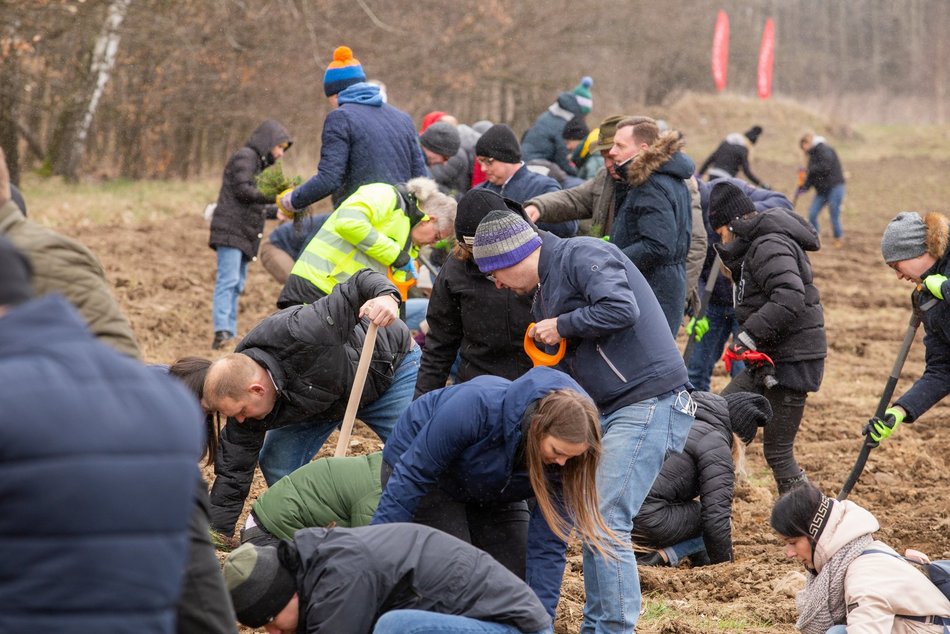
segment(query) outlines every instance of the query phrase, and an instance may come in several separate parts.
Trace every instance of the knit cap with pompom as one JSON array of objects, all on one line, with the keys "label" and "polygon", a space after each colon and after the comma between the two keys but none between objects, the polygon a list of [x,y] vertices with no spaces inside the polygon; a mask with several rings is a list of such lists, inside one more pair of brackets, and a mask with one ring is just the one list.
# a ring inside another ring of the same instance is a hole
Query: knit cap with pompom
[{"label": "knit cap with pompom", "polygon": [[335,95],[351,85],[365,81],[366,76],[359,60],[354,58],[352,50],[346,46],[340,46],[334,50],[333,57],[325,72],[323,81],[325,94],[328,97]]},{"label": "knit cap with pompom", "polygon": [[589,76],[584,76],[576,87],[571,91],[580,107],[583,114],[589,114],[592,109],[592,97],[591,88],[594,80]]}]

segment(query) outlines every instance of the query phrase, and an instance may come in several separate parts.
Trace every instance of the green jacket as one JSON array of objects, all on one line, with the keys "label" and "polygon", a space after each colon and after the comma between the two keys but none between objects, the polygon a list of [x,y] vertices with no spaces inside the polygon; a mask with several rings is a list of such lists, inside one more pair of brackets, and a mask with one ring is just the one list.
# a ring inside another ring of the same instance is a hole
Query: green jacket
[{"label": "green jacket", "polygon": [[342,527],[357,527],[369,524],[381,497],[380,475],[382,454],[379,452],[364,456],[322,458],[307,464],[281,479],[260,496],[252,506],[254,517],[263,528],[281,539],[290,540],[298,529],[312,527],[326,527],[332,523]]}]

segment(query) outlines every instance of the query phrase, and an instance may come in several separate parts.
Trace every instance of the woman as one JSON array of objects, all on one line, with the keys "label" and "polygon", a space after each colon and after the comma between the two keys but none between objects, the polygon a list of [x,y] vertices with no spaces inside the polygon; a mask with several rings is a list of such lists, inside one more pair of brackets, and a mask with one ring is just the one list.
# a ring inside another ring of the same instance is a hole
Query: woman
[{"label": "woman", "polygon": [[763,189],[771,189],[768,185],[764,185],[752,172],[749,164],[749,160],[752,148],[763,131],[761,126],[756,125],[743,133],[731,133],[719,144],[714,152],[703,162],[698,171],[699,176],[704,175],[708,169],[709,175],[708,180],[736,177],[741,169],[748,181]]},{"label": "woman", "polygon": [[667,459],[634,521],[634,540],[657,550],[638,557],[638,564],[676,566],[688,556],[693,566],[733,561],[732,522],[732,507],[736,471],[743,467],[745,446],[753,440],[759,427],[765,426],[771,417],[771,408],[764,396],[748,393],[733,393],[724,398],[708,392],[693,392],[692,397],[697,406],[695,418],[682,453],[673,454]]},{"label": "woman", "polygon": [[[794,455],[794,441],[803,416],[807,393],[819,390],[827,350],[822,307],[806,251],[818,251],[819,241],[816,231],[794,212],[779,208],[757,212],[750,198],[732,182],[718,182],[710,193],[709,222],[723,241],[716,247],[735,285],[735,316],[740,328],[731,352],[734,357],[747,361],[746,368],[720,393],[753,392],[767,396],[773,411],[773,419],[764,432],[764,454],[781,494],[807,480]],[[754,361],[747,356],[749,352],[766,354],[769,360],[759,356]]]},{"label": "woman", "polygon": [[[604,554],[611,534],[599,513],[595,475],[601,452],[599,415],[583,388],[567,375],[551,368],[537,367],[513,382],[498,377],[484,376],[425,395],[413,402],[397,423],[384,448],[382,474],[384,490],[372,524],[413,521],[435,527],[483,549],[530,584],[552,617],[557,604],[565,562],[566,542],[573,526],[588,545]],[[537,503],[529,517],[527,501],[534,499]]]},{"label": "woman", "polygon": [[866,510],[850,501],[839,501],[823,496],[817,488],[806,483],[781,497],[772,509],[771,526],[786,541],[786,556],[801,561],[807,572],[805,588],[797,597],[799,617],[796,627],[805,634],[847,633],[941,633],[950,623],[950,601],[920,572],[888,546],[871,537],[880,527],[876,519]]}]

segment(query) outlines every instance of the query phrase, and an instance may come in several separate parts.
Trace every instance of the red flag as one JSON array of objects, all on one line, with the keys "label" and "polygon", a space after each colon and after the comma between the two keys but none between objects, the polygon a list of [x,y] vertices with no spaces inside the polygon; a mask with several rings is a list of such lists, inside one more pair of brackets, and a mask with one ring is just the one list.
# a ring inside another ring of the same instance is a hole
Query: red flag
[{"label": "red flag", "polygon": [[725,88],[727,83],[727,79],[729,44],[730,33],[729,28],[729,20],[725,11],[720,10],[717,15],[713,39],[711,63],[712,75],[717,92],[722,92]]},{"label": "red flag", "polygon": [[773,18],[768,18],[764,27],[760,50],[758,65],[757,83],[759,97],[764,100],[771,96],[775,42],[774,23]]}]

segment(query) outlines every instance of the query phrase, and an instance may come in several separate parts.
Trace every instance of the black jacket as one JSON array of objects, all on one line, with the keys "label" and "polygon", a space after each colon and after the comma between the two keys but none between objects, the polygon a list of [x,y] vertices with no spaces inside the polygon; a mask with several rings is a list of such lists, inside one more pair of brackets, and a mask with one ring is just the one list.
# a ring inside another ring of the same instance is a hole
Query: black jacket
[{"label": "black jacket", "polygon": [[827,346],[819,292],[813,281],[812,267],[805,251],[817,251],[820,245],[817,231],[793,211],[776,208],[758,213],[748,218],[733,220],[730,225],[736,238],[727,245],[716,245],[736,284],[735,295],[736,317],[742,331],[754,341],[758,350],[768,354],[776,364],[776,379],[784,386],[803,392],[815,391],[819,388]]},{"label": "black jacket", "polygon": [[528,326],[533,320],[531,313],[532,296],[520,296],[509,290],[500,290],[481,273],[473,259],[462,261],[451,255],[441,269],[434,283],[426,317],[429,326],[415,390],[415,397],[436,389],[444,387],[457,354],[462,355],[456,382],[466,381],[487,373],[514,381],[533,366],[523,349],[523,339]]},{"label": "black jacket", "polygon": [[280,564],[295,571],[300,605],[298,633],[334,632],[353,634],[369,634],[382,613],[400,609],[416,609],[508,624],[524,632],[535,632],[551,627],[551,619],[529,586],[484,552],[452,536],[423,525],[395,523],[357,528],[308,528],[297,531],[292,542],[284,541],[279,546]]},{"label": "black jacket", "polygon": [[284,143],[291,143],[290,135],[278,121],[267,120],[256,129],[244,146],[231,157],[226,166],[216,208],[212,219],[209,246],[214,249],[221,246],[241,249],[245,259],[250,260],[256,257],[265,224],[265,204],[274,202],[274,198],[265,196],[257,189],[255,178],[259,173],[275,162],[271,152],[275,146]]},{"label": "black jacket", "polygon": [[724,140],[699,168],[698,173],[702,176],[710,166],[727,172],[731,177],[736,177],[740,170],[746,175],[748,181],[758,186],[762,186],[761,181],[752,172],[749,165],[749,151],[744,142],[738,139],[734,140]]},{"label": "black jacket", "polygon": [[823,142],[815,144],[808,152],[809,157],[806,180],[803,186],[804,191],[813,186],[819,194],[826,195],[836,186],[845,182],[840,161],[834,149]]},{"label": "black jacket", "polygon": [[[369,321],[357,319],[360,306],[371,298],[397,293],[395,286],[379,273],[365,268],[334,289],[330,295],[311,304],[291,307],[270,315],[253,329],[236,347],[236,351],[247,355],[269,370],[278,390],[277,402],[267,418],[239,423],[231,419],[223,428],[215,461],[215,481],[211,490],[212,528],[230,535],[246,499],[266,430],[317,418],[328,421],[343,419]],[[370,404],[389,388],[398,367],[413,344],[409,331],[403,322],[399,321],[388,327],[379,329],[368,376],[362,393],[361,404]]]},{"label": "black jacket", "polygon": [[636,536],[655,548],[667,547],[697,536],[702,536],[711,564],[732,561],[731,515],[734,489],[734,465],[731,452],[733,439],[727,403],[722,397],[706,392],[694,392],[693,397],[697,407],[695,418],[682,453],[672,454],[665,461],[634,521]]}]

